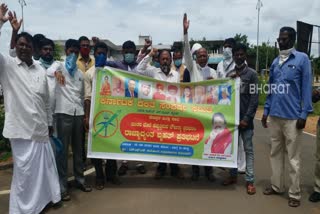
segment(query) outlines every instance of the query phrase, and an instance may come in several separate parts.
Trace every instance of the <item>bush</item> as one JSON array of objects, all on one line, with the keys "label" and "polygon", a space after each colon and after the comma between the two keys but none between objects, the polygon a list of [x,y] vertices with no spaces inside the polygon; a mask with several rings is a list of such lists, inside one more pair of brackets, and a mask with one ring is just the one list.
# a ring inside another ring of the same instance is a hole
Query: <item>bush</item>
[{"label": "bush", "polygon": [[1,133],[0,138],[0,153],[6,152],[10,152],[11,151],[10,144],[9,140],[3,137],[2,134],[4,126],[4,122],[5,116],[4,106],[2,105],[0,105],[0,129]]}]

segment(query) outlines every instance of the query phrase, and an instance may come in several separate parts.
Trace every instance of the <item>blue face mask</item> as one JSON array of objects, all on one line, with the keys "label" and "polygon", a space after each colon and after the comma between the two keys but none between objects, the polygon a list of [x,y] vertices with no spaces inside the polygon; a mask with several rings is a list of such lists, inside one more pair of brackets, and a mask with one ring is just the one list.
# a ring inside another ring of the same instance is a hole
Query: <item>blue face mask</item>
[{"label": "blue face mask", "polygon": [[75,54],[73,53],[69,55],[66,58],[65,62],[65,66],[67,70],[72,77],[74,77],[74,75],[77,69],[77,63],[76,65],[77,59],[77,58]]},{"label": "blue face mask", "polygon": [[177,59],[179,60],[175,60],[174,63],[176,67],[180,67],[182,64],[182,59]]},{"label": "blue face mask", "polygon": [[50,61],[48,61],[44,60],[41,56],[39,60],[39,61],[44,68],[47,69],[53,64],[54,60],[53,59]]},{"label": "blue face mask", "polygon": [[128,53],[124,55],[124,61],[128,64],[132,64],[135,60],[135,55],[132,53]]},{"label": "blue face mask", "polygon": [[96,57],[95,58],[95,67],[104,67],[106,64],[106,60],[107,58],[105,54],[102,53],[100,54]]},{"label": "blue face mask", "polygon": [[160,68],[160,63],[156,61],[155,61],[153,65],[154,67],[159,68]]}]

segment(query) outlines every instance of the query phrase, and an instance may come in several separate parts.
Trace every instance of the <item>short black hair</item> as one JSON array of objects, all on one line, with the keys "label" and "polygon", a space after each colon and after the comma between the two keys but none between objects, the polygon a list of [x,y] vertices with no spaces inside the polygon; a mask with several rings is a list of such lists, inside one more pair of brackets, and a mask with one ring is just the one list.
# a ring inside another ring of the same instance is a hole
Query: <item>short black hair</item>
[{"label": "short black hair", "polygon": [[167,52],[169,55],[171,60],[172,58],[172,56],[170,50],[166,49],[163,49],[159,51],[159,55],[158,55],[160,59],[160,56],[165,52]]},{"label": "short black hair", "polygon": [[180,49],[175,49],[173,53],[174,54],[181,53],[183,56],[183,51]]},{"label": "short black hair", "polygon": [[72,39],[68,39],[65,44],[65,48],[66,50],[73,47],[73,48],[77,48],[80,49],[80,44],[78,40]]},{"label": "short black hair", "polygon": [[41,40],[40,39],[39,46],[38,46],[40,50],[43,46],[51,45],[50,46],[54,49],[55,49],[55,45],[53,41],[51,39],[45,38]]},{"label": "short black hair", "polygon": [[125,42],[124,42],[122,46],[122,49],[132,49],[136,50],[136,46],[134,42],[129,40]]},{"label": "short black hair", "polygon": [[34,41],[34,37],[30,36],[32,35],[26,32],[22,32],[16,36],[15,42],[17,45],[17,41],[21,38],[23,37],[24,38],[28,41],[26,42],[30,42],[32,45],[33,48],[35,46]]},{"label": "short black hair", "polygon": [[81,41],[90,41],[88,37],[84,36],[81,36],[78,40],[79,43],[81,43]]},{"label": "short black hair", "polygon": [[106,52],[108,52],[108,45],[107,47],[106,43],[102,42],[100,42],[96,43],[96,45],[94,47],[94,51],[95,53],[97,49],[100,48],[106,49]]},{"label": "short black hair", "polygon": [[246,45],[241,43],[237,43],[233,49],[232,50],[232,54],[234,55],[237,51],[242,50],[246,53],[247,53],[247,46]]},{"label": "short black hair", "polygon": [[36,45],[37,45],[41,42],[40,41],[46,38],[43,34],[36,34],[33,36],[33,40]]},{"label": "short black hair", "polygon": [[295,42],[296,40],[296,32],[294,28],[285,26],[286,27],[282,27],[280,30],[280,32],[284,32],[287,31],[288,33],[288,35],[291,41]]},{"label": "short black hair", "polygon": [[223,44],[223,45],[228,44],[229,44],[233,47],[231,48],[234,48],[236,44],[236,40],[233,38],[229,38],[225,39],[225,40]]}]

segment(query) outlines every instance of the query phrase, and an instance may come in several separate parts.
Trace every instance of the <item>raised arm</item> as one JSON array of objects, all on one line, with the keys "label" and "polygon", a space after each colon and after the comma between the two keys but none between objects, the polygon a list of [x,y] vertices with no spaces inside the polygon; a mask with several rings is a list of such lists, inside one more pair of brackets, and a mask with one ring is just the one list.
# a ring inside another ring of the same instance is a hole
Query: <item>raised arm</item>
[{"label": "raised arm", "polygon": [[149,54],[143,58],[141,62],[138,64],[137,68],[137,72],[142,75],[152,77],[154,77],[156,72],[158,71],[158,68],[149,65],[152,60],[153,56],[154,56],[159,53],[157,49],[153,48]]},{"label": "raised arm", "polygon": [[139,54],[138,54],[136,62],[139,64],[146,55],[148,48],[152,45],[152,41],[148,39],[145,39],[145,43],[143,48],[139,51]]},{"label": "raised arm", "polygon": [[23,21],[22,18],[19,22],[17,19],[16,14],[14,11],[13,14],[10,10],[9,15],[9,17],[10,23],[12,27],[12,33],[10,45],[10,53],[9,51],[10,56],[15,57],[16,57],[15,47],[16,43],[16,38],[19,31],[21,27],[22,21]]},{"label": "raised arm", "polygon": [[[8,21],[10,17],[6,16],[7,11],[8,13],[8,9],[7,5],[3,4],[1,4],[0,7],[0,36],[1,34],[1,29],[4,24]],[[5,60],[2,54],[0,54],[0,72],[3,71],[2,67],[4,63]]]},{"label": "raised arm", "polygon": [[190,22],[187,18],[187,14],[184,14],[183,20],[183,24],[184,40],[184,54],[185,64],[187,68],[190,72],[192,72],[193,66],[193,60],[191,52],[190,47],[188,36],[188,31],[190,23]]}]

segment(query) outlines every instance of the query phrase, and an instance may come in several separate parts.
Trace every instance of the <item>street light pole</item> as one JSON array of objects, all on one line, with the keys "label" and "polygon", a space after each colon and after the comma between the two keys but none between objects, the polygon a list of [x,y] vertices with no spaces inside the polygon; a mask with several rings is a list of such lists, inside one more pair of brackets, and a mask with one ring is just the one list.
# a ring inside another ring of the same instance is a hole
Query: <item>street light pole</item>
[{"label": "street light pole", "polygon": [[258,11],[258,16],[257,31],[257,44],[256,59],[256,70],[258,73],[259,65],[259,30],[260,14],[260,10],[263,5],[262,4],[261,0],[258,0],[256,8]]},{"label": "street light pole", "polygon": [[24,20],[25,22],[24,17],[24,9],[23,11],[24,7],[25,5],[26,7],[26,3],[25,0],[18,0],[20,5],[21,5],[22,17],[23,20],[22,25],[22,31],[24,31]]},{"label": "street light pole", "polygon": [[267,74],[268,66],[268,57],[269,51],[269,47],[270,43],[268,38],[267,45],[267,49],[266,62],[266,71],[265,71]]}]

